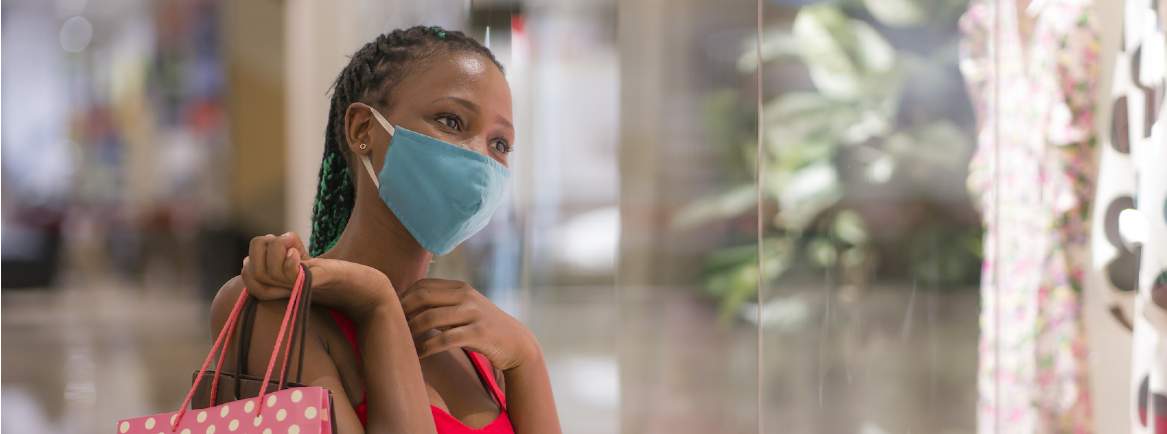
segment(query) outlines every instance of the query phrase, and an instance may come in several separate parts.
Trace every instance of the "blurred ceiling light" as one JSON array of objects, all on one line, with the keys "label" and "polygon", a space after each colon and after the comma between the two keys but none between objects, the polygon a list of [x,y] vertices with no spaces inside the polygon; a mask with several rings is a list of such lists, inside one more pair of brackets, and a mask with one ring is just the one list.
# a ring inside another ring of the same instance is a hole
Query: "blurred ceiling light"
[{"label": "blurred ceiling light", "polygon": [[78,53],[84,51],[92,40],[93,30],[91,23],[85,18],[81,16],[75,16],[65,21],[60,30],[59,36],[61,45],[64,50],[73,53]]},{"label": "blurred ceiling light", "polygon": [[605,207],[586,212],[568,220],[557,229],[557,257],[568,264],[581,270],[592,272],[605,272],[614,269],[620,230],[620,219],[619,210],[615,207]]}]

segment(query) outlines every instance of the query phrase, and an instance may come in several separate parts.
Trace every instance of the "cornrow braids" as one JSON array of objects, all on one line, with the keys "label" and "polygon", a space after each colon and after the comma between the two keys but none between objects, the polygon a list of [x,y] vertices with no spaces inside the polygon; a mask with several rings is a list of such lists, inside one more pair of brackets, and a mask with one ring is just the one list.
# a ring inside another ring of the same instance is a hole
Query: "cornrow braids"
[{"label": "cornrow braids", "polygon": [[348,107],[355,102],[361,102],[379,108],[386,102],[396,84],[418,63],[438,53],[468,52],[478,54],[490,60],[501,70],[502,66],[488,49],[473,39],[458,31],[446,30],[436,26],[427,27],[417,26],[380,35],[357,51],[332,85],[332,94],[325,135],[323,159],[319,173],[318,189],[312,210],[309,255],[316,256],[322,254],[336,243],[347,224],[355,203],[355,184],[346,145],[345,116]]}]

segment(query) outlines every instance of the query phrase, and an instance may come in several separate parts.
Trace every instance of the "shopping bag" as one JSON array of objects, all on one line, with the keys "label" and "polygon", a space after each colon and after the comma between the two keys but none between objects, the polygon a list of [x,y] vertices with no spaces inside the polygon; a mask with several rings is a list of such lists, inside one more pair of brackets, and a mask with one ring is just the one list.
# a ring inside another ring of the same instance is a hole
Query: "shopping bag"
[{"label": "shopping bag", "polygon": [[[198,372],[179,410],[120,420],[116,424],[117,434],[216,434],[252,433],[259,434],[331,434],[336,432],[331,394],[326,388],[305,386],[286,388],[288,358],[294,337],[285,341],[289,334],[303,336],[308,313],[305,280],[311,280],[305,267],[301,267],[294,285],[263,380],[259,382],[259,392],[255,397],[236,400],[199,409],[187,409],[205,377],[212,377],[208,404],[215,404],[224,359],[241,312],[249,297],[246,290],[242,291],[229,316]],[[276,359],[281,350],[283,355],[276,383],[272,382]],[[207,369],[217,352],[219,356],[214,371]],[[242,373],[225,374],[236,379],[236,385]],[[269,386],[276,390],[269,393]]]}]

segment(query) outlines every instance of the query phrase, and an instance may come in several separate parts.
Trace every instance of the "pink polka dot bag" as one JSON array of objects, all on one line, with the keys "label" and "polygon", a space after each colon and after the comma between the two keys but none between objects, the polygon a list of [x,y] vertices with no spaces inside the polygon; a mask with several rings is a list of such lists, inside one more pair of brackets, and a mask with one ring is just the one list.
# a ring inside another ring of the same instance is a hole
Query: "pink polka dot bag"
[{"label": "pink polka dot bag", "polygon": [[[240,314],[249,297],[246,290],[242,291],[229,316],[197,374],[191,388],[179,410],[117,421],[116,433],[124,434],[331,434],[336,432],[330,392],[322,387],[285,387],[289,353],[294,336],[285,341],[285,336],[290,334],[303,336],[303,324],[307,318],[306,282],[307,270],[301,267],[290,297],[263,380],[260,384],[258,395],[252,398],[240,399],[201,409],[188,409],[203,377],[212,376],[209,403],[214,403],[223,362]],[[274,382],[276,391],[267,394],[277,357],[281,350],[283,355],[278,380]],[[217,351],[219,355],[214,372],[206,370]]]}]

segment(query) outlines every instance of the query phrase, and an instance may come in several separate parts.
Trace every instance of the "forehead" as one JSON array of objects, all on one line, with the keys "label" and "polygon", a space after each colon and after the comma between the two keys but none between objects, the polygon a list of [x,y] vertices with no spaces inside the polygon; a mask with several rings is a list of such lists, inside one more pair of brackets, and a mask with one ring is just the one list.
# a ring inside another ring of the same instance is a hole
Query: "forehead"
[{"label": "forehead", "polygon": [[438,98],[454,96],[470,100],[485,110],[499,112],[509,115],[511,111],[511,99],[509,87],[503,74],[493,62],[478,53],[456,52],[454,53],[438,53],[415,66],[393,89],[393,98],[395,103],[428,103]]}]

